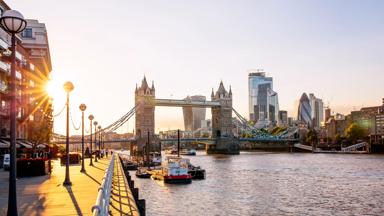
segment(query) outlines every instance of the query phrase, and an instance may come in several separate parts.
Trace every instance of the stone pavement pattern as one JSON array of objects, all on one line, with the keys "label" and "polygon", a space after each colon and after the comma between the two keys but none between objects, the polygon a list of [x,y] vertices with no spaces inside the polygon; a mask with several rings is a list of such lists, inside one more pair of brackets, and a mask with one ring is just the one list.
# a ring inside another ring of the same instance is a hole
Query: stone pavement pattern
[{"label": "stone pavement pattern", "polygon": [[[104,158],[94,163],[94,166],[89,166],[89,159],[85,158],[85,168],[87,173],[80,173],[81,165],[70,165],[70,178],[72,183],[72,187],[64,187],[62,184],[65,178],[65,166],[61,166],[58,160],[53,160],[53,170],[51,175],[37,177],[21,178],[17,180],[17,188],[18,210],[19,215],[24,215],[28,216],[41,215],[57,216],[62,215],[91,215],[91,209],[95,202],[97,197],[98,189],[110,160],[110,156],[108,159]],[[9,173],[0,169],[0,215],[6,215],[8,196],[8,183]]]}]

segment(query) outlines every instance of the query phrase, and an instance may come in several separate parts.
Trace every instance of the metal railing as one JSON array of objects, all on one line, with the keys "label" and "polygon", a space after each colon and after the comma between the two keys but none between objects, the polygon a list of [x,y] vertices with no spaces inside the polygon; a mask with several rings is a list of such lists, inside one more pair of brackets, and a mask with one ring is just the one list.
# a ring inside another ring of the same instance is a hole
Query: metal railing
[{"label": "metal railing", "polygon": [[360,143],[357,144],[353,145],[352,145],[348,147],[342,148],[342,151],[345,152],[357,151],[360,148],[368,146],[368,143],[364,142]]},{"label": "metal railing", "polygon": [[92,215],[95,216],[105,216],[109,215],[109,208],[111,192],[112,184],[112,180],[114,172],[114,167],[115,161],[114,161],[116,157],[115,154],[113,154],[109,165],[105,172],[101,185],[98,190],[98,194],[95,205],[92,208]]}]

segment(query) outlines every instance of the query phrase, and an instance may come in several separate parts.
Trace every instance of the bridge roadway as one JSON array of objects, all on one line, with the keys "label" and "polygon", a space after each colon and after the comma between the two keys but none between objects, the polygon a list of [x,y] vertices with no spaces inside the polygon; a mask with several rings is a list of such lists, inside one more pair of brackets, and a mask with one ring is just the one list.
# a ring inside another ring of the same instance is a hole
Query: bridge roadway
[{"label": "bridge roadway", "polygon": [[216,101],[195,101],[184,99],[186,100],[168,99],[155,99],[155,105],[158,106],[164,106],[183,107],[189,107],[187,106],[194,107],[205,107],[205,108],[209,107],[220,106],[220,102]]},{"label": "bridge roadway", "polygon": [[[243,142],[294,142],[299,140],[297,139],[283,139],[264,137],[266,138],[239,138],[238,141]],[[180,141],[183,142],[199,142],[208,144],[214,144],[215,140],[216,139],[208,138],[181,138]],[[133,138],[129,138],[131,139],[125,139],[105,140],[102,142],[106,143],[120,143],[133,142],[137,140]],[[163,138],[165,139],[160,139],[161,142],[175,142],[179,139],[175,138]],[[70,144],[81,144],[81,140],[70,140]],[[65,141],[56,141],[51,143],[58,144],[65,144]],[[84,141],[85,144],[89,143],[89,139]]]}]

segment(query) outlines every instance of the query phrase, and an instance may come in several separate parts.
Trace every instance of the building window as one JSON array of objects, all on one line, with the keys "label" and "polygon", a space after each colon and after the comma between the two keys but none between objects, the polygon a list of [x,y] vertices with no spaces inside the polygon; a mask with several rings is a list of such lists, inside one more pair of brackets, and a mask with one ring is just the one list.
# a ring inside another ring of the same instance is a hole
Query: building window
[{"label": "building window", "polygon": [[26,28],[22,33],[22,37],[27,38],[32,38],[32,29],[30,28]]}]

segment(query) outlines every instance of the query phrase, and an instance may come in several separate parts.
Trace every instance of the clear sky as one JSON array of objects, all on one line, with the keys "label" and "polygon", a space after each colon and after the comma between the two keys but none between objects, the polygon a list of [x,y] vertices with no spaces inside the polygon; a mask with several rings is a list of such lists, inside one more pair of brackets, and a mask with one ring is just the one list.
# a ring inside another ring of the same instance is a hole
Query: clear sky
[{"label": "clear sky", "polygon": [[[320,97],[337,112],[347,113],[362,106],[379,105],[384,94],[384,1],[378,0],[305,0],[267,0],[263,1],[251,0],[111,0],[107,1],[93,0],[71,0],[63,1],[41,0],[5,0],[11,7],[23,13],[26,18],[37,19],[47,25],[53,66],[52,77],[55,113],[59,112],[65,101],[62,85],[66,80],[72,80],[76,88],[71,95],[71,107],[75,123],[79,124],[80,113],[78,107],[82,101],[88,105],[87,115],[91,112],[103,126],[113,122],[133,107],[135,83],[140,83],[144,73],[149,81],[154,80],[157,98],[183,98],[188,95],[201,94],[210,97],[211,88],[217,88],[221,79],[227,88],[231,84],[234,97],[234,108],[248,118],[247,70],[261,68],[274,78],[274,90],[279,93],[280,108],[288,110],[290,116],[295,115],[295,102],[303,92],[311,92]],[[183,128],[182,112],[180,108],[156,108],[156,129]],[[65,115],[55,118],[55,132],[65,134]],[[132,124],[124,130],[133,131]]]}]

